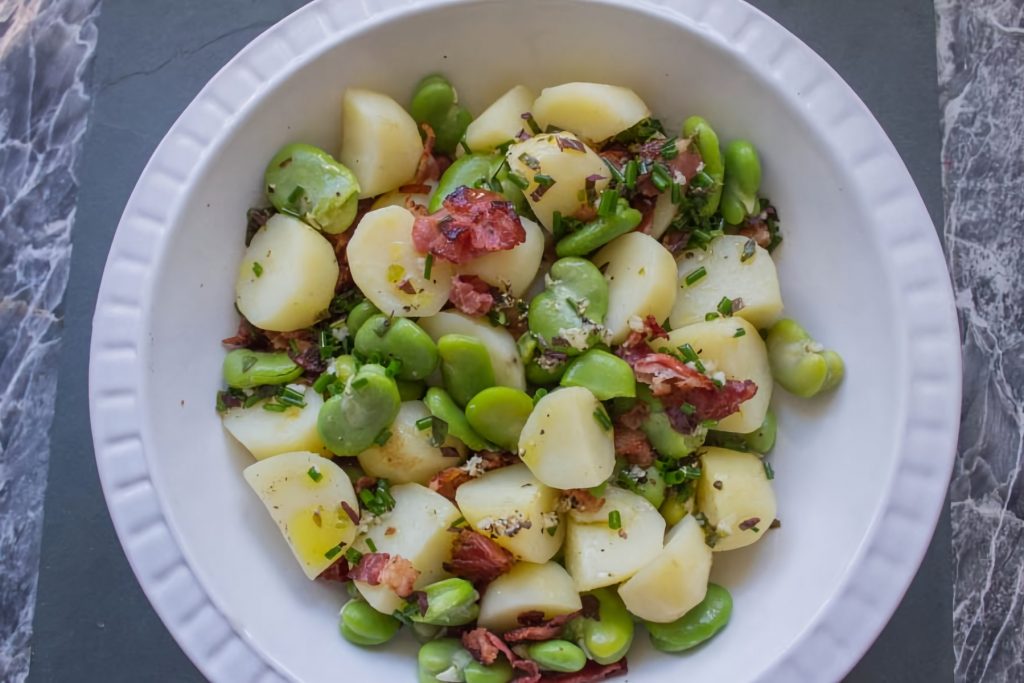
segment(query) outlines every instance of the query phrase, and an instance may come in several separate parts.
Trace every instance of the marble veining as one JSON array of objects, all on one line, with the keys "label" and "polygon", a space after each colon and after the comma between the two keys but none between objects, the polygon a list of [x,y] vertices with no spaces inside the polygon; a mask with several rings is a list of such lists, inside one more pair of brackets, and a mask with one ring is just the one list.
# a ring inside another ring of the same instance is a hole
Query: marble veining
[{"label": "marble veining", "polygon": [[62,300],[68,278],[77,186],[74,168],[86,127],[90,101],[89,66],[96,42],[99,0],[0,0],[0,311],[0,565],[0,681],[21,681],[28,672],[32,613],[35,601],[43,499],[49,455],[49,429],[53,418]]},{"label": "marble veining", "polygon": [[944,134],[943,152],[946,219],[944,234],[959,309],[964,342],[965,384],[960,446],[951,489],[954,554],[954,640],[956,681],[1024,681],[1024,399],[1024,213],[1024,21],[1024,0],[937,0],[939,73]]}]

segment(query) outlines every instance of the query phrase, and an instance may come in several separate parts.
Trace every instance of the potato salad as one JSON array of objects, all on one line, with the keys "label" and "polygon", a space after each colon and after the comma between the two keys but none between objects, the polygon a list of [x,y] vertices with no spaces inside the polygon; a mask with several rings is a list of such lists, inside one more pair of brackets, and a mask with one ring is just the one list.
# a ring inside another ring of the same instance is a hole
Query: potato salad
[{"label": "potato salad", "polygon": [[575,81],[534,91],[519,84],[473,116],[444,75],[424,77],[405,105],[380,92],[351,88],[342,95],[340,150],[325,150],[298,140],[270,157],[264,176],[265,205],[250,210],[234,300],[242,320],[227,346],[217,407],[225,428],[255,459],[242,474],[263,504],[307,578],[340,583],[340,636],[361,647],[381,647],[404,629],[422,644],[408,679],[426,683],[576,682],[603,680],[626,672],[629,646],[644,630],[657,650],[673,653],[696,647],[727,627],[734,604],[726,587],[709,582],[715,555],[759,542],[780,526],[769,460],[777,429],[770,399],[776,386],[805,399],[836,388],[843,376],[843,360],[784,313],[773,253],[781,243],[778,212],[761,191],[762,162],[751,141],[720,139],[709,121],[695,115],[667,129],[633,89]]}]

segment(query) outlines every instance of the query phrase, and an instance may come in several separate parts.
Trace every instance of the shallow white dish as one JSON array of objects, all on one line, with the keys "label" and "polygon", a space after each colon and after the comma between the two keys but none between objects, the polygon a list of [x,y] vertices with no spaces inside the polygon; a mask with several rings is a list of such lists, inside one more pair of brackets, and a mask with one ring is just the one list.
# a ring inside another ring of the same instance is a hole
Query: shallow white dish
[{"label": "shallow white dish", "polygon": [[413,644],[390,646],[399,656],[351,647],[336,633],[336,613],[345,598],[337,588],[307,581],[239,472],[251,458],[223,432],[213,406],[223,352],[218,341],[234,332],[233,281],[242,246],[245,208],[259,202],[263,164],[282,143],[300,140],[336,149],[341,93],[350,84],[380,89],[405,102],[417,78],[436,70],[448,74],[474,112],[517,81],[536,87],[572,80],[592,80],[632,86],[673,129],[691,112],[706,116],[724,138],[743,136],[758,144],[765,166],[766,191],[780,209],[786,242],[776,255],[787,311],[845,357],[849,374],[840,390],[826,400],[804,403],[777,392],[780,432],[772,460],[783,528],[750,549],[717,555],[713,579],[731,588],[736,604],[731,625],[710,645],[683,657],[652,653],[643,636],[630,657],[630,682],[649,683],[677,676],[726,682],[839,680],[871,643],[898,603],[920,562],[944,499],[956,438],[960,391],[959,339],[948,277],[934,228],[899,156],[863,104],[821,58],[770,19],[739,0],[665,0],[655,5],[615,0],[538,0],[404,3],[399,0],[317,0],[258,37],[210,81],[165,137],[136,186],[114,238],[95,313],[90,366],[90,402],[97,463],[115,527],[138,579],[171,633],[206,676],[217,681],[414,681]]}]

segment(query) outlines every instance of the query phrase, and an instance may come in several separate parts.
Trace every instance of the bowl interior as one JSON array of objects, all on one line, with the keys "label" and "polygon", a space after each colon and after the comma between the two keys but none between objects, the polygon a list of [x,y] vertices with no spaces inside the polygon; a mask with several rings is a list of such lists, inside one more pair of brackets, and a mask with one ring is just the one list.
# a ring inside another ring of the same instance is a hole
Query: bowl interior
[{"label": "bowl interior", "polygon": [[144,354],[144,428],[153,477],[169,521],[193,567],[227,618],[287,674],[304,681],[413,680],[412,640],[389,648],[411,656],[390,656],[349,646],[337,633],[336,622],[344,591],[305,579],[267,514],[240,475],[251,459],[222,429],[213,408],[223,352],[218,340],[234,332],[233,284],[243,244],[246,208],[259,203],[264,162],[284,143],[303,140],[336,151],[342,90],[351,85],[383,90],[404,103],[419,77],[439,70],[451,78],[474,113],[517,82],[537,89],[573,79],[632,86],[673,130],[693,112],[707,116],[724,139],[743,137],[755,142],[762,154],[766,191],[779,208],[786,240],[776,255],[787,312],[847,359],[848,376],[840,391],[822,400],[801,403],[778,390],[779,438],[772,459],[782,527],[753,548],[716,555],[713,579],[729,587],[736,601],[732,623],[711,645],[677,658],[651,652],[643,635],[631,661],[630,681],[661,681],[680,673],[726,681],[750,681],[786,649],[832,596],[880,508],[897,453],[894,446],[903,410],[899,391],[878,391],[903,374],[904,356],[880,248],[862,227],[870,218],[826,137],[808,123],[806,112],[773,81],[754,74],[731,50],[695,28],[644,10],[566,0],[528,0],[519,3],[483,2],[411,12],[370,26],[315,58],[250,106],[248,113],[213,152],[195,179],[150,284],[153,297],[146,327],[151,333]]}]

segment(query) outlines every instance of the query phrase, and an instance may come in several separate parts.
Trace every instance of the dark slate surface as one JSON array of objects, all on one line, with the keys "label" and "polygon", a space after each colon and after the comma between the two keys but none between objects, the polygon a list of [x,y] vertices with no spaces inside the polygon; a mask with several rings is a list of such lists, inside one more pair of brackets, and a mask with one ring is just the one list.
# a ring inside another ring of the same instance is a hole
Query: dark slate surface
[{"label": "dark slate surface", "polygon": [[[96,59],[97,101],[80,176],[83,180],[66,308],[66,327],[51,461],[31,681],[184,681],[201,679],[159,622],[135,581],[115,537],[99,489],[89,438],[86,391],[87,355],[90,318],[106,252],[122,208],[143,165],[167,128],[209,77],[254,35],[301,3],[297,0],[180,0],[172,4],[153,0],[106,0],[100,20],[100,41]],[[905,158],[937,223],[942,223],[933,7],[929,0],[759,0],[754,3],[783,23],[832,63],[874,111]],[[948,514],[944,516],[924,566],[899,611],[877,643],[850,676],[849,681],[937,682],[952,679],[950,536]]]}]

